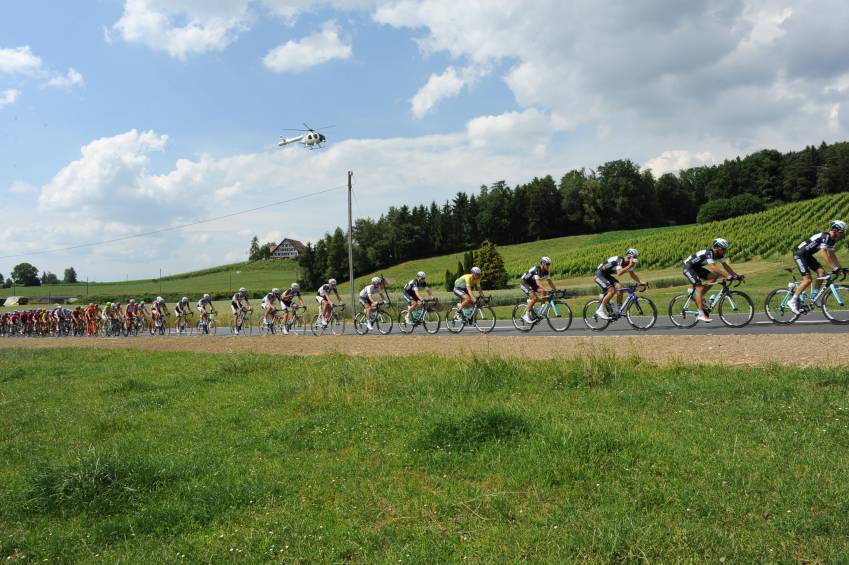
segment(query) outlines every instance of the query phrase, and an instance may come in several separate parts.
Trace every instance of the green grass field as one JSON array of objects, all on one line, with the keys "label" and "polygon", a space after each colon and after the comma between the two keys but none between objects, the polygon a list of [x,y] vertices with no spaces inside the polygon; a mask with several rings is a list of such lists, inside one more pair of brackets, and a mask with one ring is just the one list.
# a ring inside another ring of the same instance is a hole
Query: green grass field
[{"label": "green grass field", "polygon": [[81,562],[504,562],[629,561],[844,562],[849,560],[849,448],[849,381],[846,370],[752,369],[676,365],[659,367],[601,357],[582,361],[492,361],[428,357],[367,359],[358,357],[294,358],[264,356],[142,353],[70,350],[3,350],[0,355],[0,560]]}]

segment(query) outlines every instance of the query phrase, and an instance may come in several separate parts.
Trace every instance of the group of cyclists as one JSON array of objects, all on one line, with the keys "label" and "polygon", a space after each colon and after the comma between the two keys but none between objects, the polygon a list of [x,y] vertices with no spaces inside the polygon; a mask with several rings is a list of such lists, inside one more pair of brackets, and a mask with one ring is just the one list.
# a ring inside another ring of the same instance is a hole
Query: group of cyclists
[{"label": "group of cyclists", "polygon": [[[93,303],[72,308],[56,305],[51,309],[39,308],[0,314],[0,333],[10,335],[36,333],[45,334],[96,335],[104,325],[111,325],[163,327],[171,313],[164,299],[160,296],[151,302],[149,312],[145,301],[130,300],[124,308],[119,302],[110,302],[102,307]],[[845,236],[848,224],[841,220],[832,220],[826,231],[816,233],[798,245],[794,251],[794,261],[802,277],[787,305],[795,315],[801,312],[800,297],[811,285],[817,290],[823,283],[827,269],[819,262],[818,257],[835,273],[844,271],[834,251],[836,242]],[[693,294],[698,310],[698,321],[711,322],[710,314],[704,308],[705,290],[722,278],[733,281],[744,279],[731,266],[726,257],[730,242],[717,236],[708,247],[695,252],[683,260],[683,274],[693,287]],[[628,248],[623,255],[610,256],[597,267],[593,279],[600,290],[600,305],[593,315],[602,319],[609,319],[608,304],[615,298],[621,300],[623,287],[617,278],[627,274],[638,286],[647,286],[635,271],[640,253],[636,248]],[[550,272],[552,260],[544,255],[538,263],[527,270],[521,277],[519,285],[527,297],[527,308],[521,319],[530,324],[536,313],[535,304],[546,301],[551,294],[557,291]],[[293,283],[284,291],[274,287],[261,301],[262,323],[273,324],[278,312],[282,312],[283,333],[289,333],[294,310],[306,307],[299,283]],[[455,280],[453,287],[459,313],[474,305],[481,293],[481,269],[476,266]],[[411,323],[410,316],[425,300],[424,292],[431,299],[433,294],[427,283],[425,272],[419,271],[416,276],[404,285],[402,295],[407,305],[401,312],[407,323]],[[359,301],[364,311],[367,329],[372,330],[372,313],[379,304],[387,299],[384,278],[375,276],[359,293]],[[323,327],[327,326],[334,303],[343,304],[335,279],[330,278],[317,289],[315,297],[319,311],[318,323]],[[252,311],[246,288],[240,288],[231,298],[231,324],[235,334],[239,334],[246,313]],[[194,304],[202,323],[217,313],[209,294],[205,294]],[[187,318],[193,315],[188,297],[184,297],[173,306],[178,327],[185,327]]]}]

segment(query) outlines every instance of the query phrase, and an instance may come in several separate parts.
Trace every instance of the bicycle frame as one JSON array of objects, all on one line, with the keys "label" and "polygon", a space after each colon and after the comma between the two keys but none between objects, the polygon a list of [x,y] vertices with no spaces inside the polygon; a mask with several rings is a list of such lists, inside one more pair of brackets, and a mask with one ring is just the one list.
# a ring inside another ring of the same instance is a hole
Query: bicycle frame
[{"label": "bicycle frame", "polygon": [[[733,310],[739,310],[729,293],[730,289],[730,282],[726,279],[722,279],[713,283],[705,284],[706,289],[718,284],[722,286],[722,290],[715,291],[709,295],[703,297],[703,303],[705,312],[710,312],[717,303],[721,300],[723,296],[727,297]],[[692,285],[688,298],[683,307],[683,311],[689,314],[696,315],[699,313],[697,308],[693,309],[688,309],[691,304],[695,304],[695,300],[696,286]],[[734,286],[738,286],[742,281],[738,281]]]},{"label": "bicycle frame", "polygon": [[[822,308],[825,299],[829,294],[833,294],[841,307],[845,305],[844,299],[835,283],[836,279],[835,274],[828,274],[821,277],[817,277],[813,280],[820,281],[824,283],[819,289],[812,289],[809,296],[807,290],[800,293],[800,304],[807,309]],[[780,304],[780,307],[786,308],[789,301],[792,296],[792,292],[787,294]],[[788,269],[793,279],[793,289],[799,283],[794,273]]]}]

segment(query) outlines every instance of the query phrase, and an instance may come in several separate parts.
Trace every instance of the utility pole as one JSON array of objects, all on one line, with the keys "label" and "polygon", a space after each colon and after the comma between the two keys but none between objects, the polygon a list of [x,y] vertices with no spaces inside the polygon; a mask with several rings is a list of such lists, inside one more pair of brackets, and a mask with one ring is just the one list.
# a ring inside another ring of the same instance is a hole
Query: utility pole
[{"label": "utility pole", "polygon": [[160,266],[159,273],[159,294],[161,297],[162,291],[162,269]]},{"label": "utility pole", "polygon": [[351,291],[351,316],[354,317],[355,297],[353,260],[352,237],[352,182],[353,172],[348,170],[348,249],[349,271],[349,280]]}]

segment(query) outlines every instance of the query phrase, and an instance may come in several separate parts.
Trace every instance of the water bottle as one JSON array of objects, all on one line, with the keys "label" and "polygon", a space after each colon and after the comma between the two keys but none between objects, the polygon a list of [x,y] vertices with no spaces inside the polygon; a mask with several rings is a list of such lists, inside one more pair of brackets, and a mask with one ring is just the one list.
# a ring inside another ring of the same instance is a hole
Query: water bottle
[{"label": "water bottle", "polygon": [[821,290],[819,289],[812,289],[810,297],[811,301],[815,301],[817,298],[817,297]]},{"label": "water bottle", "polygon": [[688,296],[692,296],[694,292],[694,289],[692,288],[690,288],[687,290],[687,294]]},{"label": "water bottle", "polygon": [[472,308],[464,308],[463,311],[464,316],[469,317],[472,313]]},{"label": "water bottle", "polygon": [[793,281],[788,284],[788,290],[792,292],[793,291],[797,288],[798,284],[797,282]]}]

